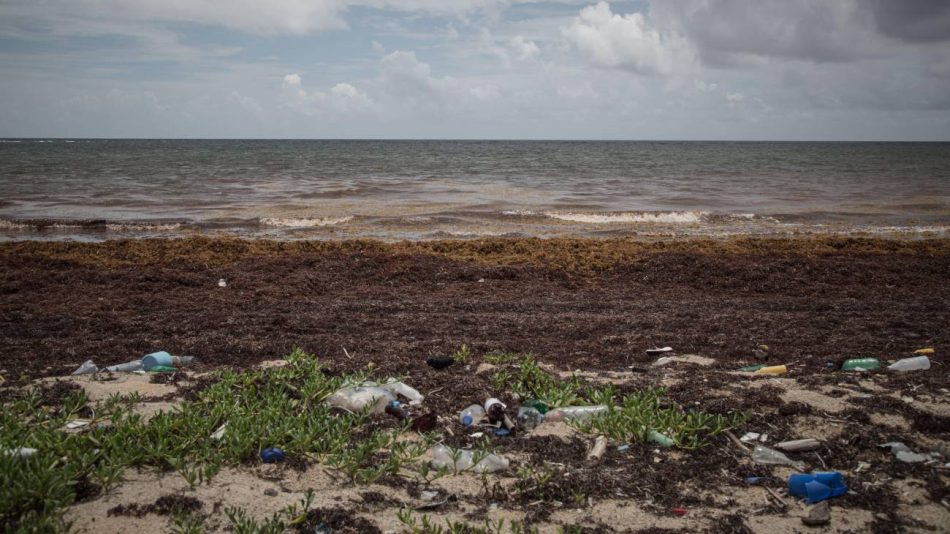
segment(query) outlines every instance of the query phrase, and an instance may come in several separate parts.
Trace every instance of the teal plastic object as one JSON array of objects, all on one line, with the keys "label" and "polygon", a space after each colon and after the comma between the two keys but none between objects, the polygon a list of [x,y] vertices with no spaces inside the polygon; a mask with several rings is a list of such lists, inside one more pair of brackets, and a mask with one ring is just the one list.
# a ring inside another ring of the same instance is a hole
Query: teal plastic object
[{"label": "teal plastic object", "polygon": [[162,366],[172,367],[173,365],[172,355],[164,351],[160,351],[145,355],[142,359],[143,367],[145,371],[150,371],[153,367]]}]

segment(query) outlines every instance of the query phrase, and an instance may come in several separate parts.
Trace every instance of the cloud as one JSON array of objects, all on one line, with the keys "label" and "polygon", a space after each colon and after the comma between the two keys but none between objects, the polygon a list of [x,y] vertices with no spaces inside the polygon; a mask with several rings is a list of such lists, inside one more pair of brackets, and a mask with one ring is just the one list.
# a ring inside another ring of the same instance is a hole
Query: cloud
[{"label": "cloud", "polygon": [[307,116],[320,115],[325,115],[329,113],[342,114],[367,110],[373,105],[372,99],[365,93],[359,90],[351,84],[342,82],[335,85],[328,91],[309,91],[304,88],[302,77],[294,72],[283,76],[282,87],[287,94],[281,107],[291,109],[296,113],[301,113]]},{"label": "cloud", "polygon": [[883,34],[896,39],[911,42],[937,42],[950,40],[950,3],[945,0],[867,0],[863,5],[872,12],[876,27]]},{"label": "cloud", "polygon": [[518,35],[509,42],[509,46],[516,58],[525,61],[536,59],[540,54],[540,50],[536,43]]},{"label": "cloud", "polygon": [[595,64],[602,67],[617,67],[645,74],[666,74],[670,73],[682,50],[681,41],[674,36],[661,34],[642,13],[633,13],[624,15],[612,13],[610,5],[606,2],[602,1],[595,5],[584,8],[568,27],[562,29],[562,33],[567,40],[575,46]]}]

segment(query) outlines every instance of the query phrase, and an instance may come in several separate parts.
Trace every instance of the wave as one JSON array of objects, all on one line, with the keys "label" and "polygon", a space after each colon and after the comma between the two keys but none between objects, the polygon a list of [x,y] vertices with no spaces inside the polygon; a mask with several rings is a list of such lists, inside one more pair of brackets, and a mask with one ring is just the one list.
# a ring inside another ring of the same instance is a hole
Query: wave
[{"label": "wave", "polygon": [[684,224],[701,222],[707,213],[702,211],[646,212],[585,213],[575,212],[561,212],[549,211],[542,214],[546,217],[564,221],[594,224],[639,223]]},{"label": "wave", "polygon": [[33,231],[56,230],[69,230],[80,229],[100,231],[105,230],[116,232],[172,232],[182,229],[182,223],[176,222],[138,222],[128,221],[124,222],[100,220],[67,220],[45,219],[0,219],[0,230],[24,230]]},{"label": "wave", "polygon": [[346,223],[353,219],[353,216],[344,216],[340,217],[306,218],[286,218],[268,217],[258,218],[261,225],[285,228],[305,228],[329,226]]}]

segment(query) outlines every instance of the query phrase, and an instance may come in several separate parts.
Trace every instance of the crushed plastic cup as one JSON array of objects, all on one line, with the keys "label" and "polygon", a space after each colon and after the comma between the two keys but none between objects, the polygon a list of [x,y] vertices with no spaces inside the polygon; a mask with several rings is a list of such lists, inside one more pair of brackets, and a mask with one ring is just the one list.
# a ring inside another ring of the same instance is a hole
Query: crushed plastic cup
[{"label": "crushed plastic cup", "polygon": [[790,475],[788,481],[788,494],[801,498],[805,498],[809,505],[845,494],[848,490],[842,474],[838,472],[816,472],[811,474],[802,474],[798,473]]},{"label": "crushed plastic cup", "polygon": [[490,453],[478,454],[478,460],[475,464],[476,455],[474,451],[463,449],[452,449],[442,444],[437,444],[431,450],[432,459],[430,463],[434,468],[449,468],[457,472],[471,469],[479,473],[489,473],[504,470],[509,467],[509,461],[505,458]]},{"label": "crushed plastic cup", "polygon": [[96,373],[99,369],[93,362],[93,360],[87,360],[76,369],[72,374],[73,375],[92,374]]},{"label": "crushed plastic cup", "polygon": [[761,445],[756,445],[752,454],[752,459],[755,463],[769,465],[785,465],[793,467],[802,471],[805,467],[803,462],[791,460],[784,454],[780,452]]},{"label": "crushed plastic cup", "polygon": [[888,366],[888,371],[894,371],[903,372],[919,370],[926,370],[931,367],[931,363],[928,357],[923,355],[915,357],[902,359]]},{"label": "crushed plastic cup", "polygon": [[341,388],[329,396],[325,401],[330,406],[344,409],[353,412],[358,412],[363,410],[369,408],[372,413],[383,413],[386,407],[389,402],[395,400],[394,394],[387,389],[379,387],[358,386]]}]

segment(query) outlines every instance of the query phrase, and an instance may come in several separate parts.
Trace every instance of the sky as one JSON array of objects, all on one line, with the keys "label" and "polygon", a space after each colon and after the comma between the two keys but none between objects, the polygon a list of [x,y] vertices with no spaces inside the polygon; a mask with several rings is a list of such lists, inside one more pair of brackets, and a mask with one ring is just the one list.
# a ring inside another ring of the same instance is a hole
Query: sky
[{"label": "sky", "polygon": [[315,138],[863,140],[950,140],[950,0],[467,0],[0,0],[0,137]]}]

